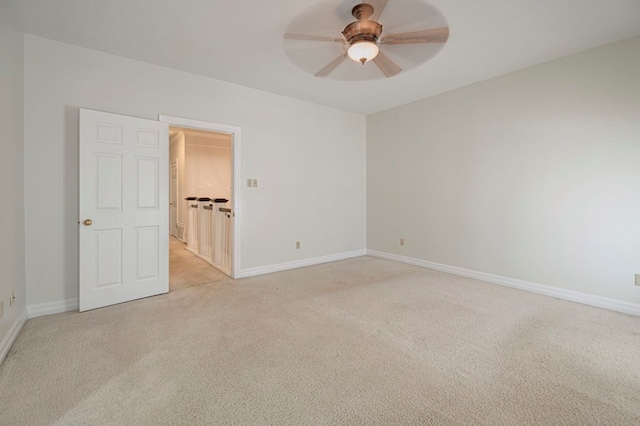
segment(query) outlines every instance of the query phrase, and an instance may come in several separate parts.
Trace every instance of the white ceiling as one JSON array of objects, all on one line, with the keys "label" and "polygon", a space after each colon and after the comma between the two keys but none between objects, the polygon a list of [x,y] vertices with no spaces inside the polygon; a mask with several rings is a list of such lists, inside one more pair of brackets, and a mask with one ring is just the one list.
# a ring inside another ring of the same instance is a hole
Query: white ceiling
[{"label": "white ceiling", "polygon": [[[314,24],[315,28],[326,26],[329,32],[335,27],[336,37],[352,19],[347,13],[357,0],[19,0],[11,0],[26,33],[118,55],[362,114],[370,114],[573,53],[640,34],[640,0],[429,0],[431,4],[441,11],[449,24],[451,35],[447,44],[433,59],[393,78],[364,81],[342,81],[315,77],[292,63],[285,54],[283,36],[290,24],[319,5],[336,10],[335,14],[322,14]],[[408,7],[423,0],[389,0],[388,10]],[[383,13],[379,23],[386,25]]]}]

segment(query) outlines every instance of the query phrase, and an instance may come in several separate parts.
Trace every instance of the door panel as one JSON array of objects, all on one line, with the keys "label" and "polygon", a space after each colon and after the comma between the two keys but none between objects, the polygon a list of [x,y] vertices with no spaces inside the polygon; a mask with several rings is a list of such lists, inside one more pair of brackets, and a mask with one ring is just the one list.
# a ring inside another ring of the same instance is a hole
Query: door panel
[{"label": "door panel", "polygon": [[138,128],[136,131],[136,145],[141,147],[158,148],[159,144],[159,135],[157,131],[146,129],[142,129]]},{"label": "door panel", "polygon": [[168,127],[166,123],[89,110],[80,109],[80,260],[79,270],[80,282],[80,311],[86,310],[168,292],[168,165]]},{"label": "door panel", "polygon": [[118,285],[122,285],[122,229],[104,229],[95,232],[96,248],[95,246],[96,270],[96,286],[101,287]]},{"label": "door panel", "polygon": [[136,200],[136,206],[137,210],[156,210],[159,208],[158,201],[158,186],[159,182],[158,167],[158,159],[147,157],[135,157],[135,171],[137,195]]},{"label": "door panel", "polygon": [[95,125],[96,142],[104,143],[117,144],[122,144],[123,130],[122,126],[117,124],[109,123],[104,123],[96,122]]},{"label": "door panel", "polygon": [[158,278],[159,264],[160,260],[158,254],[160,250],[159,243],[159,230],[157,226],[149,227],[136,227],[137,264],[136,277],[138,281]]},{"label": "door panel", "polygon": [[115,210],[120,211],[122,207],[122,156],[118,155],[102,153],[94,153],[96,166],[95,173],[97,210]]}]

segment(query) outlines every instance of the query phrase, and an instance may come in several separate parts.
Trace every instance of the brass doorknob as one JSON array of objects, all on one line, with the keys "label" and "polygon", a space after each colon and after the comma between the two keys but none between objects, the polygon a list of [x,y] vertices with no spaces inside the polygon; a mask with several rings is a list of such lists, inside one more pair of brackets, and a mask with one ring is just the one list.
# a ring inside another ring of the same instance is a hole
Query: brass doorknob
[{"label": "brass doorknob", "polygon": [[83,220],[85,221],[83,222],[85,226],[91,226],[93,222],[92,221],[91,219],[85,219],[87,220]]}]

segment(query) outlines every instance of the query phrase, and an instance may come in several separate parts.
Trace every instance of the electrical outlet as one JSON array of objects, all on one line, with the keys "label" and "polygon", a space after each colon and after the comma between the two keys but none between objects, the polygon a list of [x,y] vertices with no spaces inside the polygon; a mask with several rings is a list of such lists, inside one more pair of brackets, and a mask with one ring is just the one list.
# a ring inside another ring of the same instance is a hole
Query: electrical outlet
[{"label": "electrical outlet", "polygon": [[296,244],[296,249],[300,249],[301,245],[300,246],[300,241],[297,241]]},{"label": "electrical outlet", "polygon": [[247,187],[252,187],[252,179],[247,179]]},{"label": "electrical outlet", "polygon": [[258,180],[256,179],[252,179],[252,186],[256,188],[258,187]]},{"label": "electrical outlet", "polygon": [[640,286],[640,274],[635,274],[635,286]]},{"label": "electrical outlet", "polygon": [[13,306],[15,303],[15,299],[16,299],[14,291],[12,289],[10,299],[9,303],[10,301],[10,306]]},{"label": "electrical outlet", "polygon": [[405,242],[404,238],[401,238],[400,241],[400,245],[403,246],[404,246]]}]

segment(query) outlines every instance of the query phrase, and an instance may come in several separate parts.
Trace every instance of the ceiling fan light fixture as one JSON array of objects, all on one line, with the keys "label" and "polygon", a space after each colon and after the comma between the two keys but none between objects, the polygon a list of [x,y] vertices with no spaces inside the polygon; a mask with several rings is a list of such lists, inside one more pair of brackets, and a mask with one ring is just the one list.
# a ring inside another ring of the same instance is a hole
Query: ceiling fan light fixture
[{"label": "ceiling fan light fixture", "polygon": [[369,61],[374,59],[379,53],[379,49],[376,43],[369,41],[364,40],[352,44],[349,48],[347,53],[350,58],[355,61],[364,64]]}]

